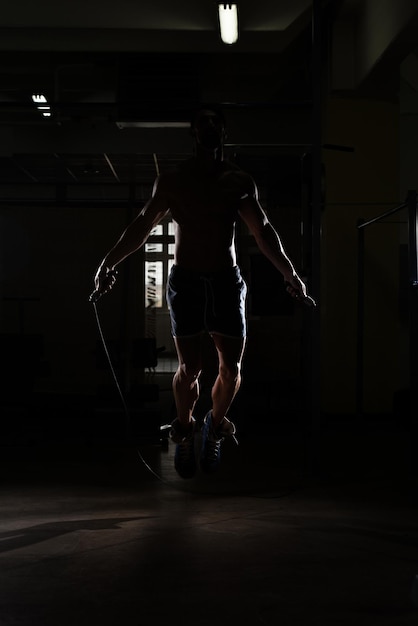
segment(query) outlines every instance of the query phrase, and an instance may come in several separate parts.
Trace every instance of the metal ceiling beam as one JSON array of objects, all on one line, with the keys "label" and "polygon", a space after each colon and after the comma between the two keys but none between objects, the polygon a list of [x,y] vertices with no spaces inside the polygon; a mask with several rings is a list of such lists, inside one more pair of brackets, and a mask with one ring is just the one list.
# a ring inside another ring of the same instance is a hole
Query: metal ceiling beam
[{"label": "metal ceiling beam", "polygon": [[15,159],[12,156],[11,161],[15,167],[16,167],[28,177],[31,181],[32,182],[38,183],[40,181],[34,176]]},{"label": "metal ceiling beam", "polygon": [[54,152],[54,157],[58,160],[59,160],[62,165],[63,163],[63,166],[69,175],[77,182],[79,182],[78,178],[76,176],[66,164],[64,161],[64,160],[59,154],[55,153]]},{"label": "metal ceiling beam", "polygon": [[113,175],[117,181],[118,182],[120,182],[120,179],[110,159],[106,153],[104,153],[104,157]]}]

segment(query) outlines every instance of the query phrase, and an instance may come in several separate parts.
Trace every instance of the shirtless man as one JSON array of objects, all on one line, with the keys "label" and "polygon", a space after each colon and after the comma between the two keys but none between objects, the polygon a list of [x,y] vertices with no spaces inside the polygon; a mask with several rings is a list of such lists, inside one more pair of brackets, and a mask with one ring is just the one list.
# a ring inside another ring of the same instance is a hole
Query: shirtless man
[{"label": "shirtless man", "polygon": [[173,390],[177,412],[170,434],[176,444],[175,467],[180,476],[191,479],[197,468],[194,450],[194,438],[196,427],[193,410],[199,395],[199,377],[202,369],[201,338],[204,331],[211,335],[218,354],[219,368],[212,390],[212,408],[206,416],[203,424],[200,466],[203,471],[212,472],[219,467],[221,444],[225,437],[234,435],[236,426],[225,416],[241,384],[240,372],[246,339],[246,315],[245,310],[246,286],[236,262],[235,223],[240,218],[245,222],[261,251],[283,276],[290,294],[296,298],[307,298],[306,287],[285,252],[279,236],[269,221],[258,200],[257,188],[252,178],[235,165],[224,160],[223,149],[225,126],[222,114],[211,108],[198,110],[191,127],[195,143],[195,155],[174,170],[160,175],[155,182],[151,198],[102,261],[95,276],[96,297],[111,289],[115,281],[115,268],[121,261],[144,245],[151,231],[170,211],[175,227],[175,256],[167,287],[167,295],[173,335],[178,357],[178,367],[173,380]]}]

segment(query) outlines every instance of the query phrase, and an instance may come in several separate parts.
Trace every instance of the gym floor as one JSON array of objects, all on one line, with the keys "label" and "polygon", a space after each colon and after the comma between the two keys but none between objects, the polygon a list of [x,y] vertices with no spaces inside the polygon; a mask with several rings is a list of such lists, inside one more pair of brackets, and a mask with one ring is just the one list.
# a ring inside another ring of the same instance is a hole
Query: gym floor
[{"label": "gym floor", "polygon": [[[308,623],[337,626],[416,626],[418,618],[418,590],[414,584],[418,569],[418,514],[415,487],[408,470],[408,432],[375,426],[360,432],[342,426],[326,429],[314,446],[298,432],[277,431],[269,437],[245,435],[237,448],[231,441],[224,444],[222,468],[212,477],[200,474],[186,482],[177,477],[173,468],[174,447],[147,443],[37,442],[2,445],[2,485],[0,529],[0,626],[206,626],[239,624],[243,626],[304,626]],[[321,471],[311,470],[312,454],[321,456]]]}]

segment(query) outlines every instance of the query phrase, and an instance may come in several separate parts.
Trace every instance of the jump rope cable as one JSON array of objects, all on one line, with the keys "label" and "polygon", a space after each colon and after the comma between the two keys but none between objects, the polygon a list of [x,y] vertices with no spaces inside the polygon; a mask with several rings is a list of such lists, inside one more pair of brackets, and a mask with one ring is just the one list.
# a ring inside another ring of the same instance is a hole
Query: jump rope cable
[{"label": "jump rope cable", "polygon": [[[120,397],[126,418],[126,431],[128,434],[131,420],[130,411],[128,407],[117,376],[108,348],[106,340],[104,335],[97,308],[96,302],[93,301],[93,305],[97,326],[102,344],[110,370]],[[148,471],[156,478],[165,485],[172,486],[169,482],[165,481],[149,464],[145,459],[137,447],[137,453],[140,460]]]}]

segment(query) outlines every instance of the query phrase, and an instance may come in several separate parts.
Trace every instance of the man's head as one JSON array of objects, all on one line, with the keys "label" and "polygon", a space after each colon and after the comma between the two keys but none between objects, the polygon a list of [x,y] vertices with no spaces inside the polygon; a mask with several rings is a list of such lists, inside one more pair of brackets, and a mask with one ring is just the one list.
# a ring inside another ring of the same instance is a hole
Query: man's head
[{"label": "man's head", "polygon": [[214,107],[209,106],[199,108],[192,117],[191,124],[191,131],[196,143],[204,149],[209,151],[213,151],[222,148],[225,137],[225,120],[222,111]]}]

